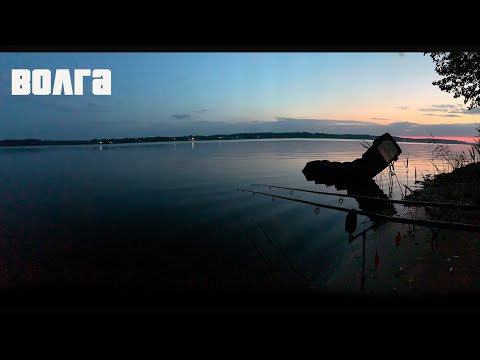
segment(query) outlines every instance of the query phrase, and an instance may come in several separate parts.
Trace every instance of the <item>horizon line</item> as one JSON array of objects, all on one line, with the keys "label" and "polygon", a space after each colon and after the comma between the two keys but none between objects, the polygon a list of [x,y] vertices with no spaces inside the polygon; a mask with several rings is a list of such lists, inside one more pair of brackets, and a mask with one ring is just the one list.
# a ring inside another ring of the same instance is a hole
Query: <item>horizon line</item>
[{"label": "horizon line", "polygon": [[[29,141],[46,142],[62,142],[67,144],[70,143],[83,143],[87,144],[95,141],[99,141],[101,145],[109,145],[102,143],[102,140],[117,141],[152,139],[166,139],[162,141],[190,141],[195,140],[195,137],[219,137],[219,139],[209,139],[212,140],[221,140],[222,136],[248,135],[253,134],[257,135],[273,134],[278,135],[301,134],[335,136],[349,137],[351,139],[362,139],[362,137],[377,137],[381,135],[361,134],[352,134],[346,133],[338,134],[334,133],[316,132],[295,131],[291,132],[244,132],[225,134],[220,133],[208,135],[200,135],[194,134],[174,136],[148,136],[136,137],[106,138],[107,137],[76,140],[59,140],[31,138],[15,139],[4,139],[0,140],[0,143],[7,142],[25,142]],[[419,141],[421,140],[425,141],[440,140],[454,144],[479,145],[475,140],[471,142],[458,139],[464,139],[469,137],[454,137],[455,139],[449,136],[429,137],[425,137],[417,135],[413,135],[410,137],[392,135],[392,137],[399,139]],[[183,140],[176,140],[176,138],[187,138]],[[231,139],[222,139],[225,140],[233,140]],[[365,140],[372,140],[367,138]],[[155,142],[161,142],[159,141],[152,141]],[[472,140],[476,137],[474,136]]]}]

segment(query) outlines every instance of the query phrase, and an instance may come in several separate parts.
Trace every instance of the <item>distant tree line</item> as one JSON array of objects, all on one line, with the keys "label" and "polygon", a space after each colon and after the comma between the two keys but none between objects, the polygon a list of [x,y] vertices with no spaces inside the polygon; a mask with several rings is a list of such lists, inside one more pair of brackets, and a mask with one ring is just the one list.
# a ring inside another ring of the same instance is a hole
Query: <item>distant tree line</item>
[{"label": "distant tree line", "polygon": [[[34,139],[12,140],[0,140],[0,146],[4,147],[11,146],[38,146],[61,145],[105,145],[114,144],[147,143],[164,142],[183,141],[235,140],[256,139],[281,139],[296,138],[327,139],[346,139],[373,140],[378,137],[373,135],[345,134],[311,133],[307,132],[291,132],[283,133],[266,132],[262,133],[242,133],[228,134],[206,135],[193,135],[173,137],[152,137],[130,138],[107,138],[87,140],[44,140]],[[400,142],[431,142],[431,138],[419,139],[393,137]],[[466,143],[461,141],[436,139],[440,143]]]}]

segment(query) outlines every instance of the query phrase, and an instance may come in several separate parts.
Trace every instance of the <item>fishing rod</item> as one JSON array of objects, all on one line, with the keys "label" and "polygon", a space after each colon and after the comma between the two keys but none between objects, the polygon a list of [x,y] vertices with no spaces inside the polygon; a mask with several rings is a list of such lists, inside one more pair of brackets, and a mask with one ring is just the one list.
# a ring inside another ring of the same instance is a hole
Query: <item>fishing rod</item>
[{"label": "fishing rod", "polygon": [[283,196],[254,191],[245,189],[237,189],[237,191],[248,192],[254,194],[258,194],[272,197],[272,201],[276,198],[302,203],[314,206],[316,206],[315,213],[318,214],[320,208],[324,208],[355,214],[362,215],[379,220],[384,220],[390,222],[404,224],[411,224],[433,228],[434,227],[440,229],[452,229],[475,232],[480,232],[480,225],[449,222],[429,220],[395,217],[387,216],[382,214],[374,213],[356,209],[351,209],[337,206],[322,204],[310,201],[299,199],[291,198]]},{"label": "fishing rod", "polygon": [[416,201],[398,200],[386,199],[377,197],[373,197],[364,195],[353,195],[337,193],[316,191],[304,189],[286,187],[270,185],[262,184],[252,184],[250,185],[289,190],[291,190],[290,195],[295,191],[304,192],[332,196],[337,196],[349,198],[356,198],[369,199],[379,201],[387,202],[397,204],[401,204],[415,206],[426,206],[442,208],[450,208],[470,210],[480,210],[480,205],[461,204],[443,203],[439,203],[423,201]]}]

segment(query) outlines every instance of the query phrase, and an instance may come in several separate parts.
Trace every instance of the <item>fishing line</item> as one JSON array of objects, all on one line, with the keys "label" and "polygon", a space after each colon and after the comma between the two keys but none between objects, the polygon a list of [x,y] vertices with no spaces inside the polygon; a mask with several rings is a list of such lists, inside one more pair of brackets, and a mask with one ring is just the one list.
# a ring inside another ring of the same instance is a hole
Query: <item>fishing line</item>
[{"label": "fishing line", "polygon": [[[392,177],[393,176],[395,176],[403,199],[404,199],[406,195],[406,191],[405,189],[405,194],[403,193],[402,188],[397,175],[396,174],[394,170],[394,165],[392,162],[391,167],[393,169],[390,169]],[[411,207],[407,207],[411,217],[414,218],[413,214],[411,210]],[[411,224],[407,224],[408,227],[410,232],[412,232],[410,225]],[[407,164],[408,162],[408,157],[407,159]]]},{"label": "fishing line", "polygon": [[237,217],[237,223],[242,229],[246,237],[257,252],[266,265],[268,271],[263,270],[265,271],[270,279],[271,282],[275,281],[274,280],[274,275],[273,267],[270,261],[263,254],[257,246],[255,241],[254,239],[253,241],[248,232],[248,227],[246,227],[242,226],[241,222],[239,217]]},{"label": "fishing line", "polygon": [[419,226],[434,227],[441,229],[447,228],[461,230],[465,230],[475,232],[480,232],[480,224],[469,224],[449,222],[428,220],[417,219],[387,216],[382,214],[374,213],[356,209],[352,209],[318,203],[310,201],[287,197],[279,195],[271,194],[244,189],[237,189],[240,191],[253,193],[283,199],[294,202],[297,202],[314,206],[319,209],[320,207],[344,212],[351,212],[379,220],[383,220],[390,222],[404,224],[418,224]]},{"label": "fishing line", "polygon": [[268,272],[269,277],[271,282],[275,281],[274,280],[274,278],[273,273],[274,273],[272,264],[271,263],[267,257],[263,254],[256,244],[255,240],[251,238],[248,234],[248,230],[247,233],[246,231],[247,237],[250,241],[252,245],[267,266]]},{"label": "fishing line", "polygon": [[288,256],[280,246],[276,245],[260,223],[257,222],[257,225],[263,233],[266,238],[270,243],[284,258],[286,262],[290,269],[294,272],[305,281],[306,281],[309,287],[311,287],[311,284],[313,280],[308,276],[302,272],[298,270],[297,269],[290,260]]},{"label": "fishing line", "polygon": [[308,193],[331,196],[335,196],[347,198],[354,198],[374,200],[382,202],[386,202],[394,204],[398,204],[414,206],[423,206],[438,207],[460,209],[480,210],[480,205],[465,204],[459,203],[442,203],[436,202],[418,201],[400,200],[388,199],[358,194],[347,194],[327,192],[317,191],[312,190],[288,187],[279,186],[262,184],[255,183],[251,186],[264,187],[268,187],[270,191],[273,188],[294,191],[304,193]]}]

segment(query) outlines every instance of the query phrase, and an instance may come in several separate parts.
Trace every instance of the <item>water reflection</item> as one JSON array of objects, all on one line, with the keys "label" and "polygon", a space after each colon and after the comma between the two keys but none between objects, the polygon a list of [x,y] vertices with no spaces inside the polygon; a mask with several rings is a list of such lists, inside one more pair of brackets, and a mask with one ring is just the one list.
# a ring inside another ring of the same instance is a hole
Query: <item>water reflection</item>
[{"label": "water reflection", "polygon": [[[313,181],[317,184],[329,186],[334,186],[339,191],[346,190],[347,194],[354,197],[360,209],[367,212],[392,216],[396,214],[396,210],[390,202],[380,200],[382,199],[389,200],[388,196],[380,188],[373,179],[363,178],[356,178],[339,176],[337,177],[327,173],[306,171],[306,168],[302,171],[307,181]],[[384,221],[369,217],[375,224],[374,228],[377,228],[384,224]]]},{"label": "water reflection", "polygon": [[[373,183],[324,182],[319,177],[308,183],[301,171],[307,162],[321,157],[330,161],[351,161],[361,156],[364,150],[359,140],[286,140],[241,141],[156,143],[0,148],[0,219],[1,231],[15,237],[19,259],[12,266],[16,272],[0,274],[0,282],[13,276],[20,278],[29,264],[36,266],[35,274],[21,281],[42,285],[43,279],[55,277],[57,284],[84,284],[85,273],[91,274],[94,284],[149,284],[160,287],[174,286],[188,288],[214,286],[273,286],[268,278],[262,276],[265,263],[246,237],[245,230],[254,218],[301,270],[320,274],[315,278],[316,286],[325,286],[342,264],[352,258],[344,229],[345,215],[337,211],[325,210],[316,215],[311,207],[285,201],[272,201],[258,196],[246,198],[244,193],[234,191],[253,182],[329,191],[325,185],[331,185],[352,195],[367,194],[386,197]],[[409,186],[403,162],[409,155],[410,180],[416,168],[419,177],[433,171],[427,144],[402,144],[405,152],[396,168],[399,182]],[[249,232],[278,270],[277,281],[285,286],[296,285],[300,279],[283,261],[277,250],[271,246],[258,227],[256,232]],[[361,209],[373,212],[395,210],[386,204],[357,197]],[[379,174],[377,181],[381,189],[388,178],[385,174]],[[0,263],[4,264],[7,253],[0,248]],[[399,186],[394,186],[393,197],[400,198]],[[452,151],[468,149],[458,144]],[[102,156],[94,156],[102,145]],[[71,246],[68,251],[58,244]],[[383,189],[388,195],[388,185]]]}]

